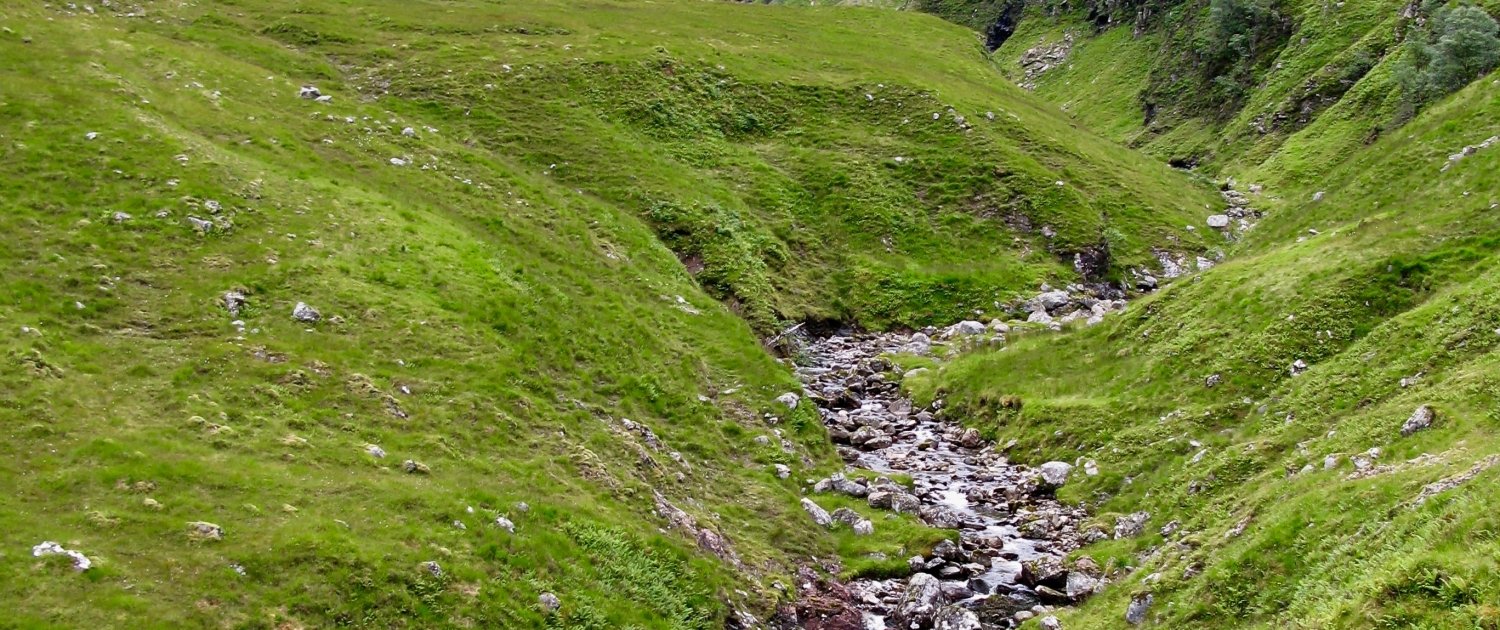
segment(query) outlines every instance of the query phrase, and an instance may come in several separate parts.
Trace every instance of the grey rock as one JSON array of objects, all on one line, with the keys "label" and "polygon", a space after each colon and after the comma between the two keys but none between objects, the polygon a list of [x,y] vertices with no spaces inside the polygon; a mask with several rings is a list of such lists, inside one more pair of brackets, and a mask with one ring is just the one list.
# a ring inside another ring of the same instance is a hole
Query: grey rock
[{"label": "grey rock", "polygon": [[1227,228],[1230,223],[1230,217],[1223,214],[1216,214],[1208,217],[1207,216],[1206,223],[1209,227],[1217,229]]},{"label": "grey rock", "polygon": [[774,468],[777,478],[783,479],[787,479],[791,473],[791,469],[787,466],[783,464],[775,464]]},{"label": "grey rock", "polygon": [[496,526],[512,534],[515,532],[515,524],[509,519],[504,516],[497,516],[495,522]]},{"label": "grey rock", "polygon": [[873,522],[868,519],[861,519],[852,525],[852,529],[855,534],[862,536],[874,534],[874,527]]},{"label": "grey rock", "polygon": [[547,612],[554,612],[560,609],[561,605],[560,599],[552,593],[548,592],[544,592],[539,595],[538,600],[540,606]]},{"label": "grey rock", "polygon": [[430,469],[426,464],[414,460],[408,459],[403,462],[402,467],[404,471],[410,474],[416,474],[423,475],[430,474]]},{"label": "grey rock", "polygon": [[804,510],[807,511],[817,525],[824,527],[830,527],[833,522],[831,515],[824,509],[808,498],[801,498],[801,504]]},{"label": "grey rock", "polygon": [[971,321],[963,321],[957,324],[951,329],[954,334],[958,335],[969,336],[983,334],[986,328],[981,322]]},{"label": "grey rock", "polygon": [[1051,461],[1041,465],[1039,469],[1041,480],[1048,488],[1054,489],[1063,487],[1066,483],[1073,466],[1065,462],[1057,461]]},{"label": "grey rock", "polygon": [[1409,436],[1417,432],[1431,427],[1435,418],[1435,412],[1429,405],[1421,405],[1413,412],[1403,424],[1401,428],[1401,434],[1404,436]]},{"label": "grey rock", "polygon": [[440,566],[436,561],[426,561],[419,564],[421,570],[429,574],[434,577],[440,577],[443,575],[443,571]]},{"label": "grey rock", "polygon": [[1100,580],[1080,571],[1072,571],[1068,575],[1064,591],[1067,596],[1075,601],[1079,601],[1093,594],[1100,586]]},{"label": "grey rock", "polygon": [[292,315],[292,319],[306,323],[316,323],[321,319],[321,315],[319,311],[303,302],[298,302],[295,306]]},{"label": "grey rock", "polygon": [[223,528],[216,524],[203,521],[188,522],[188,532],[190,537],[197,540],[206,540],[215,541],[222,540],[224,533]]},{"label": "grey rock", "polygon": [[384,458],[387,454],[383,448],[377,445],[371,444],[366,446],[366,452],[370,455],[377,458]]},{"label": "grey rock", "polygon": [[236,290],[231,290],[224,293],[222,297],[222,303],[231,316],[238,317],[248,301],[247,297],[243,292]]},{"label": "grey rock", "polygon": [[799,404],[800,398],[796,393],[789,392],[778,396],[777,401],[784,405],[791,410],[795,410]]},{"label": "grey rock", "polygon": [[1039,620],[1039,627],[1043,630],[1062,630],[1062,623],[1054,616],[1049,615]]},{"label": "grey rock", "polygon": [[1149,609],[1155,599],[1152,594],[1148,592],[1135,595],[1129,604],[1125,613],[1125,620],[1132,625],[1138,625],[1144,622]]},{"label": "grey rock", "polygon": [[916,573],[910,577],[899,602],[894,611],[893,616],[899,627],[929,627],[937,613],[941,602],[941,587],[938,579],[926,573]]},{"label": "grey rock", "polygon": [[317,99],[322,95],[320,91],[317,87],[310,85],[304,85],[299,90],[299,97],[304,99],[311,100]]},{"label": "grey rock", "polygon": [[978,617],[973,611],[954,605],[942,607],[933,617],[933,630],[980,630],[982,626]]},{"label": "grey rock", "polygon": [[1114,529],[1114,539],[1131,538],[1138,536],[1144,531],[1145,525],[1150,516],[1148,512],[1138,512],[1127,515],[1118,517]]}]

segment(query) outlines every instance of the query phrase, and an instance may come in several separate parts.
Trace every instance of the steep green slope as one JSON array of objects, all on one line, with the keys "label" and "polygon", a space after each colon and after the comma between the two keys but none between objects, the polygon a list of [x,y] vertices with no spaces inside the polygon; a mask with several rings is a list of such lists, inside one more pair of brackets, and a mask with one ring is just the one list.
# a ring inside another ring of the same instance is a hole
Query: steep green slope
[{"label": "steep green slope", "polygon": [[[1079,552],[1133,571],[1076,613],[1062,616],[1067,628],[1118,628],[1131,599],[1152,595],[1147,621],[1153,627],[1456,628],[1500,625],[1494,492],[1500,448],[1494,351],[1500,344],[1500,304],[1495,303],[1500,221],[1500,95],[1500,84],[1492,75],[1429,107],[1410,122],[1362,147],[1347,131],[1372,114],[1342,102],[1287,140],[1263,165],[1227,174],[1275,184],[1256,202],[1272,210],[1226,262],[1138,302],[1121,318],[1067,335],[1023,337],[1005,350],[972,354],[910,387],[929,397],[945,391],[952,409],[1003,439],[1018,439],[1016,456],[1027,461],[1096,459],[1103,473],[1065,491],[1076,500],[1098,503],[1100,523],[1109,527],[1118,513],[1150,512],[1146,536],[1096,544]],[[1432,427],[1404,435],[1403,425],[1424,405],[1436,413]],[[1376,87],[1362,83],[1350,94],[1376,97]],[[1175,521],[1179,532],[1157,533]]]},{"label": "steep green slope", "polygon": [[[784,319],[837,318],[876,326],[944,320],[1079,274],[1071,254],[1108,247],[1109,258],[1087,271],[1105,278],[1150,262],[1153,245],[1192,252],[1223,244],[1184,229],[1217,200],[1182,176],[1086,132],[999,83],[964,30],[929,17],[875,10],[846,12],[704,3],[240,1],[95,7],[22,3],[0,9],[0,265],[0,426],[5,426],[0,492],[0,597],[21,627],[245,626],[720,627],[731,607],[765,612],[797,564],[880,551],[898,560],[944,536],[905,520],[882,519],[874,538],[814,529],[797,505],[800,481],[838,466],[814,411],[773,402],[796,383],[756,340]],[[95,565],[78,575],[63,556],[30,557],[29,548],[47,540],[84,553]],[[303,301],[322,313],[315,323],[291,317]],[[315,84],[332,102],[298,98],[302,85]],[[549,616],[540,594],[556,593],[562,609]],[[791,465],[791,479],[777,479],[773,463]]]}]

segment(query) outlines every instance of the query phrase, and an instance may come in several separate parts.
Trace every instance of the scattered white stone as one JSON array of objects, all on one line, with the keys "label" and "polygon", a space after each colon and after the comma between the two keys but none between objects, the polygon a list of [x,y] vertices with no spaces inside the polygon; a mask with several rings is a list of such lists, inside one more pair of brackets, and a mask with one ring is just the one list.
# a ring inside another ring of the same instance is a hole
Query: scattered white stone
[{"label": "scattered white stone", "polygon": [[416,133],[415,129],[411,127],[405,127],[401,132],[402,135],[408,137],[415,137]]},{"label": "scattered white stone", "polygon": [[85,134],[86,140],[94,140],[98,138],[100,134],[97,132],[89,132]]},{"label": "scattered white stone", "polygon": [[402,158],[398,157],[393,157],[389,159],[389,163],[394,166],[401,167],[408,165],[408,161]]},{"label": "scattered white stone", "polygon": [[299,93],[300,98],[312,100],[320,98],[322,95],[317,87],[310,85],[305,85],[300,88]]},{"label": "scattered white stone", "polygon": [[544,592],[539,596],[538,601],[545,611],[552,612],[557,611],[561,606],[560,599],[555,595],[549,592]]},{"label": "scattered white stone", "polygon": [[1230,223],[1230,217],[1223,214],[1216,214],[1208,217],[1207,216],[1206,223],[1209,227],[1218,229],[1227,228]]},{"label": "scattered white stone", "polygon": [[32,547],[32,553],[35,558],[50,555],[65,555],[72,559],[75,570],[84,571],[92,567],[92,561],[80,552],[66,549],[56,542],[50,541],[45,541]]},{"label": "scattered white stone", "polygon": [[376,458],[384,458],[387,454],[383,448],[377,445],[372,444],[368,444],[365,449],[368,454]]},{"label": "scattered white stone", "polygon": [[799,404],[800,398],[796,393],[789,392],[778,396],[777,401],[784,405],[791,410],[795,410]]},{"label": "scattered white stone", "polygon": [[495,525],[505,530],[509,533],[515,533],[515,525],[511,520],[503,516],[496,516]]}]

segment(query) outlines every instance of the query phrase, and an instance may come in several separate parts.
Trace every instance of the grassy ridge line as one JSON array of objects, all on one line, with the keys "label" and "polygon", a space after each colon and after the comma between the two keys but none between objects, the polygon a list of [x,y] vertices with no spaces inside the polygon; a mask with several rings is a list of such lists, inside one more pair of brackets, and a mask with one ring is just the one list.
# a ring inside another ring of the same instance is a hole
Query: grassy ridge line
[{"label": "grassy ridge line", "polygon": [[[360,30],[340,11],[290,13],[268,9],[234,30],[213,24],[220,39],[264,28],[360,66],[353,86],[388,91],[434,114],[464,121],[464,132],[586,192],[646,214],[661,211],[657,227],[691,265],[706,267],[700,280],[764,330],[779,319],[840,318],[881,326],[948,320],[1033,288],[1039,278],[1067,279],[1075,273],[1054,254],[1110,241],[1119,266],[1152,264],[1149,245],[1175,241],[1185,250],[1211,245],[1181,227],[1198,221],[1216,199],[1163,168],[1090,135],[1019,97],[1015,88],[997,85],[960,29],[931,18],[865,10],[801,10],[737,6],[552,5],[529,6],[524,19],[502,11],[485,20],[449,21],[440,14],[412,22],[409,7],[384,7],[375,28]],[[868,33],[900,21],[902,33],[881,40],[872,56]],[[884,285],[889,296],[865,303],[853,287]],[[1035,234],[1045,224],[1058,233],[1050,242]],[[952,115],[963,115],[974,129],[963,133]],[[1023,217],[1021,231],[996,218]],[[703,234],[720,223],[736,226],[719,234]],[[792,28],[806,20],[821,20],[816,28]],[[400,60],[388,59],[387,48],[403,51]]]},{"label": "grassy ridge line", "polygon": [[[1500,622],[1500,581],[1487,559],[1495,553],[1493,500],[1485,493],[1497,474],[1484,466],[1497,451],[1493,350],[1500,341],[1494,300],[1500,153],[1483,150],[1443,170],[1451,153],[1499,133],[1500,87],[1484,79],[1424,112],[1401,130],[1333,165],[1313,184],[1273,191],[1275,210],[1252,233],[1244,251],[1228,262],[1141,301],[1117,321],[1066,336],[1023,339],[1006,350],[967,356],[916,389],[925,397],[941,391],[1001,439],[1018,438],[1018,454],[1028,460],[1094,458],[1105,472],[1069,490],[1075,499],[1100,502],[1100,524],[1110,527],[1114,515],[1143,510],[1152,513],[1145,537],[1103,543],[1081,551],[1135,571],[1122,583],[1063,620],[1070,627],[1115,627],[1132,594],[1149,590],[1156,596],[1150,619],[1161,627],[1484,627]],[[1435,428],[1403,438],[1398,430],[1417,405],[1438,410]],[[1477,476],[1416,506],[1427,485],[1472,472]],[[1369,457],[1380,474],[1354,479],[1351,457]],[[1153,532],[1174,519],[1189,533],[1169,539]],[[1312,368],[1293,378],[1290,366],[1300,358]]]}]

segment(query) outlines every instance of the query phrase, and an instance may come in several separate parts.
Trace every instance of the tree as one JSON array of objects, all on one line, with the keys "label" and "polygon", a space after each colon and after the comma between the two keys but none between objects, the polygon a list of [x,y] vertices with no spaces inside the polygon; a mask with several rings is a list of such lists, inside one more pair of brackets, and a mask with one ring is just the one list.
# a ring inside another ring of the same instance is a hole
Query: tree
[{"label": "tree", "polygon": [[1454,6],[1441,6],[1431,11],[1431,16],[1425,28],[1412,33],[1405,46],[1397,75],[1409,113],[1413,113],[1426,103],[1458,90],[1500,66],[1500,24],[1481,8],[1466,4]]}]

